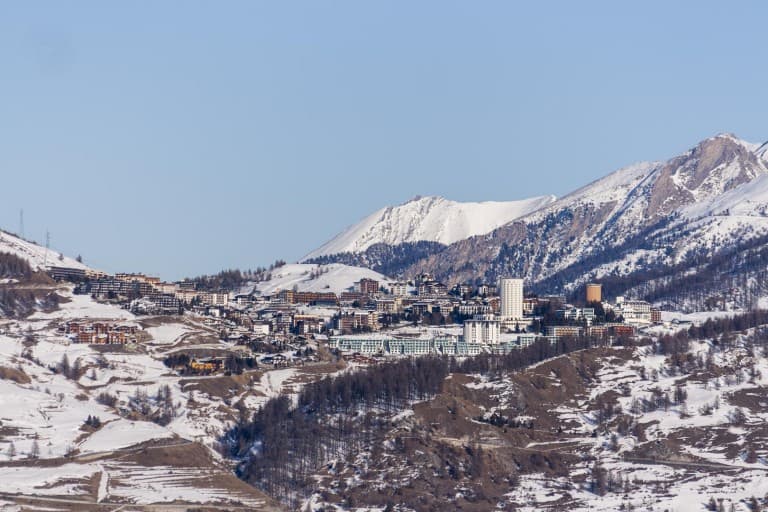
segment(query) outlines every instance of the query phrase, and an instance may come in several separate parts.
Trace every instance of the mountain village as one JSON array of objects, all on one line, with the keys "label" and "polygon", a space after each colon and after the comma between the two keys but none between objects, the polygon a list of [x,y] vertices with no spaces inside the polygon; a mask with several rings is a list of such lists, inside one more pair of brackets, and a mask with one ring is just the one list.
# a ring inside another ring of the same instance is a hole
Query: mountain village
[{"label": "mountain village", "polygon": [[[52,266],[47,273],[56,280],[76,283],[73,293],[90,295],[94,299],[108,302],[140,315],[193,315],[221,333],[221,338],[241,345],[295,347],[299,355],[308,343],[337,351],[345,357],[369,357],[437,355],[464,356],[484,353],[502,353],[528,346],[543,338],[554,344],[563,337],[591,337],[612,340],[636,336],[637,329],[662,323],[661,311],[645,301],[617,297],[614,303],[603,301],[600,283],[587,284],[584,295],[573,305],[562,295],[526,296],[523,279],[503,278],[496,284],[458,284],[450,288],[426,272],[407,282],[363,277],[342,291],[300,291],[296,284],[290,289],[279,288],[263,293],[245,284],[239,291],[198,289],[196,281],[163,282],[158,278],[135,273],[106,274],[87,270]],[[136,340],[135,327],[69,323],[60,327],[74,343],[125,343]],[[297,268],[309,282],[327,272],[323,265],[304,264]],[[280,356],[280,365],[306,360],[298,356],[287,358]],[[218,369],[224,369],[223,358],[210,362]],[[283,264],[269,269],[279,275]],[[262,360],[276,362],[274,356],[264,356]],[[189,364],[196,367],[196,360],[191,358]]]},{"label": "mountain village", "polygon": [[108,273],[6,231],[0,234],[0,510],[156,511],[187,510],[433,510],[436,505],[458,510],[691,510],[759,510],[768,506],[768,412],[764,399],[768,384],[768,263],[766,209],[766,148],[721,134],[668,161],[628,167],[557,200],[551,197],[480,206],[424,197],[376,212],[296,263],[280,261],[256,270],[233,270],[171,282],[142,273]]}]

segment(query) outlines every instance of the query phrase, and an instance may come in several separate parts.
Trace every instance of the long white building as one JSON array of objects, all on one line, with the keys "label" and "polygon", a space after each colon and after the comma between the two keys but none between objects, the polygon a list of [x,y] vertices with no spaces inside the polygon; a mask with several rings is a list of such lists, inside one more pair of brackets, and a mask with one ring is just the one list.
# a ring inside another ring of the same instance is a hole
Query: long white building
[{"label": "long white building", "polygon": [[513,278],[501,278],[499,284],[501,299],[501,308],[500,315],[502,321],[517,320],[523,319],[523,279]]},{"label": "long white building", "polygon": [[635,325],[640,324],[646,324],[651,323],[651,304],[645,301],[637,300],[627,300],[622,296],[616,298],[617,306],[617,310],[621,315],[626,323]]}]

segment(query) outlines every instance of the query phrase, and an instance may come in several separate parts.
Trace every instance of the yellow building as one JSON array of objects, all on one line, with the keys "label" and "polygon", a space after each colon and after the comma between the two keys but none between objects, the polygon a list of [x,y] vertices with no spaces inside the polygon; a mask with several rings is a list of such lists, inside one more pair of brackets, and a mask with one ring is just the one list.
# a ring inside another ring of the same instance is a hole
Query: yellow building
[{"label": "yellow building", "polygon": [[597,302],[602,302],[602,288],[601,284],[590,283],[586,285],[586,303]]},{"label": "yellow building", "polygon": [[222,364],[222,360],[215,358],[205,358],[201,359],[193,359],[190,363],[190,368],[197,372],[204,373],[208,373],[217,371],[221,368]]}]

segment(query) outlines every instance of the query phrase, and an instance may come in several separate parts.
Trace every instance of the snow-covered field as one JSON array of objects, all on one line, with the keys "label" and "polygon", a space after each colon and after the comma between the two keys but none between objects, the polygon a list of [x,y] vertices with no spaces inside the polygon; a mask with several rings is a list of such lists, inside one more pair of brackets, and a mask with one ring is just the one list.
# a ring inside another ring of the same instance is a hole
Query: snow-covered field
[{"label": "snow-covered field", "polygon": [[120,502],[141,505],[176,502],[205,504],[214,503],[234,503],[260,510],[268,502],[249,493],[223,488],[217,488],[210,479],[223,474],[222,470],[210,469],[202,472],[197,468],[184,468],[165,466],[144,466],[131,463],[95,462],[91,463],[68,463],[55,467],[25,466],[0,466],[0,486],[3,492],[39,497],[78,496],[91,493],[89,487],[95,478],[99,483],[94,502]]},{"label": "snow-covered field", "polygon": [[[547,504],[563,499],[568,501],[567,510],[578,512],[594,512],[628,510],[644,510],[678,512],[699,512],[705,510],[711,496],[719,496],[723,501],[724,511],[751,512],[747,502],[750,498],[765,496],[768,491],[768,479],[765,471],[747,471],[737,474],[692,474],[689,470],[662,465],[640,467],[636,464],[616,462],[605,465],[606,469],[613,471],[631,479],[636,487],[630,492],[609,493],[603,496],[599,496],[583,488],[575,487],[562,479],[532,475],[523,477],[518,488],[508,495],[510,501],[525,504],[517,509],[523,512],[537,512],[543,510],[559,510],[556,505],[549,509],[545,508]],[[587,474],[589,469],[585,464],[581,474]]]},{"label": "snow-covered field", "polygon": [[173,344],[179,341],[180,337],[192,331],[188,325],[178,323],[170,323],[148,328],[145,330],[152,338],[152,343],[158,345],[166,345]]},{"label": "snow-covered field", "polygon": [[[255,288],[263,294],[270,294],[280,290],[292,290],[295,286],[298,291],[342,293],[351,290],[356,282],[363,278],[378,280],[382,286],[387,286],[390,281],[387,277],[370,269],[334,263],[327,265],[295,264],[287,264],[273,270],[271,280],[258,283]],[[319,274],[317,277],[313,278],[312,272]]]},{"label": "snow-covered field", "polygon": [[81,453],[110,451],[130,447],[150,440],[172,438],[173,434],[170,430],[150,422],[144,421],[128,421],[122,420],[108,423],[92,434],[78,446]]},{"label": "snow-covered field", "polygon": [[132,320],[136,318],[130,311],[109,305],[96,302],[86,295],[77,295],[69,293],[62,293],[68,300],[68,302],[62,303],[59,309],[55,311],[47,313],[43,312],[36,312],[29,318],[32,320],[61,320],[84,319]]}]

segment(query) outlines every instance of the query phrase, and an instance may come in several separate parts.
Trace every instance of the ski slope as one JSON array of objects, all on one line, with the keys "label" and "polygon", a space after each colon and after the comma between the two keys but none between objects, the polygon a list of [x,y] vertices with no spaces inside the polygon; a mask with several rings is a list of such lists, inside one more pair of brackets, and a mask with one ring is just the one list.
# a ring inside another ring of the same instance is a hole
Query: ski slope
[{"label": "ski slope", "polygon": [[63,267],[87,270],[89,267],[73,258],[65,256],[60,259],[60,253],[54,249],[48,249],[35,243],[30,242],[1,230],[0,231],[0,252],[10,253],[20,257],[26,260],[34,270],[39,270],[53,266]]},{"label": "ski slope", "polygon": [[[262,282],[256,284],[256,290],[264,294],[270,294],[280,290],[291,290],[295,286],[298,291],[317,292],[331,292],[339,294],[352,288],[356,282],[363,278],[378,280],[380,284],[386,286],[391,280],[383,275],[369,269],[341,264],[318,265],[308,264],[288,264],[277,268],[273,271],[271,280]],[[320,275],[313,279],[312,272],[318,272],[318,268]]]}]

